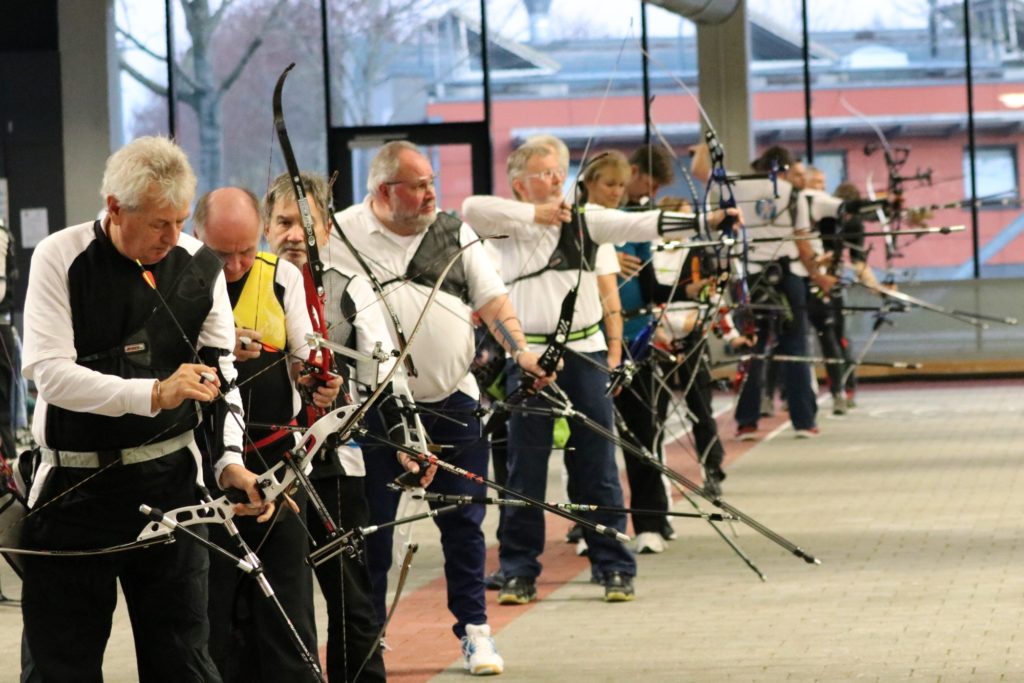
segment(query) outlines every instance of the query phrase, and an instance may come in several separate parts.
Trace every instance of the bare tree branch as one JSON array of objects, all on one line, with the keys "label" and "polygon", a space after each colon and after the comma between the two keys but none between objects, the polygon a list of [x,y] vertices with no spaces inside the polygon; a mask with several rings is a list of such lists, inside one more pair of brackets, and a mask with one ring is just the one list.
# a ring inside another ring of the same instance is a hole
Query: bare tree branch
[{"label": "bare tree branch", "polygon": [[255,38],[250,44],[232,70],[225,78],[222,82],[217,91],[217,96],[219,97],[229,90],[240,75],[254,54],[262,44],[264,35],[270,27],[276,20],[279,13],[285,4],[286,0],[278,0],[277,4],[271,10]]},{"label": "bare tree branch", "polygon": [[181,65],[175,62],[173,65],[174,72],[176,77],[185,87],[178,86],[175,90],[176,98],[192,102],[195,94],[198,89],[197,85],[193,79],[181,68]]},{"label": "bare tree branch", "polygon": [[221,6],[216,10],[211,19],[212,23],[211,26],[217,26],[226,10],[234,3],[234,0],[223,0]]},{"label": "bare tree branch", "polygon": [[119,58],[119,67],[126,72],[139,83],[159,96],[168,97],[168,89],[164,86],[151,79],[143,74],[122,58]]},{"label": "bare tree branch", "polygon": [[160,61],[166,61],[166,55],[161,55],[155,52],[140,41],[133,35],[124,30],[120,26],[116,26],[115,29],[116,33],[126,39],[134,45],[140,50],[146,54]]}]

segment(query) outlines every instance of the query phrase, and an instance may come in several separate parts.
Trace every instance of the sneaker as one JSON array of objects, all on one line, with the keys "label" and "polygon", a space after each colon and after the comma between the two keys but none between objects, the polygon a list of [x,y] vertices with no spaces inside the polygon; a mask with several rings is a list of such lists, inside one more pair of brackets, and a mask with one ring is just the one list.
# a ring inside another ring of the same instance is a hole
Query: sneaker
[{"label": "sneaker", "polygon": [[674,528],[668,520],[666,519],[660,531],[661,535],[664,540],[669,541],[676,540],[677,534]]},{"label": "sneaker", "polygon": [[484,581],[486,590],[500,590],[505,582],[505,576],[500,568],[492,573],[485,576]]},{"label": "sneaker", "polygon": [[571,544],[579,542],[583,537],[583,527],[577,523],[571,527],[566,536],[566,542]]},{"label": "sneaker", "polygon": [[635,593],[633,585],[633,577],[624,573],[613,571],[605,574],[604,585],[605,589],[604,602],[618,602],[631,601],[635,599]]},{"label": "sneaker", "polygon": [[575,552],[577,556],[588,556],[589,547],[585,539],[580,538],[576,544]]},{"label": "sneaker", "polygon": [[758,439],[757,429],[756,425],[740,425],[737,429],[735,438],[739,441],[754,441]]},{"label": "sneaker", "polygon": [[636,538],[636,552],[639,554],[656,554],[664,552],[666,548],[665,541],[659,532],[640,532]]},{"label": "sneaker", "polygon": [[832,400],[832,415],[840,417],[846,415],[848,410],[847,402],[846,398],[841,395],[835,395]]},{"label": "sneaker", "polygon": [[804,429],[795,429],[795,437],[799,439],[812,439],[820,436],[820,430],[817,426]]},{"label": "sneaker", "polygon": [[466,628],[466,635],[461,638],[461,646],[464,659],[464,665],[471,675],[494,675],[503,673],[504,661],[498,652],[488,624],[476,625],[468,624]]},{"label": "sneaker", "polygon": [[855,398],[855,392],[850,390],[846,391],[846,401],[847,409],[851,409],[856,407],[857,405]]},{"label": "sneaker", "polygon": [[499,604],[506,605],[527,604],[536,599],[536,594],[535,579],[528,577],[512,577],[507,579],[501,588],[498,597]]},{"label": "sneaker", "polygon": [[764,396],[761,400],[760,409],[760,416],[765,417],[772,417],[775,413],[774,401],[772,397],[768,396]]}]

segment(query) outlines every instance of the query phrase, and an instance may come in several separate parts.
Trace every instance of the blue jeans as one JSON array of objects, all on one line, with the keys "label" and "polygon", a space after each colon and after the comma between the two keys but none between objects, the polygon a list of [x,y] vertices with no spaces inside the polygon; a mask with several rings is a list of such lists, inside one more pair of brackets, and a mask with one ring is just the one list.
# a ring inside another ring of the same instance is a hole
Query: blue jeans
[{"label": "blue jeans", "polygon": [[[614,444],[572,420],[565,458],[569,479],[569,489],[575,502],[616,507],[623,507],[623,496],[616,464]],[[545,500],[549,458],[552,446],[554,418],[513,412],[509,420],[508,463],[508,488],[538,500]],[[505,577],[537,577],[541,572],[540,556],[545,548],[544,511],[531,507],[508,507],[505,512],[499,555]],[[612,399],[604,395],[607,376],[581,359],[566,355],[557,381],[578,410],[610,430],[613,425]],[[593,571],[597,576],[614,571],[636,575],[636,561],[630,550],[620,542],[585,529],[584,534]],[[592,512],[580,516],[624,532],[626,527],[625,513]],[[508,386],[510,392],[518,386],[521,374],[518,367],[509,367]],[[542,406],[547,404],[535,397],[526,401],[529,406]],[[587,354],[599,362],[605,362],[605,352]]]},{"label": "blue jeans", "polygon": [[[808,330],[806,288],[802,279],[786,271],[777,287],[786,298],[792,314],[792,321],[785,323],[774,321],[775,315],[762,316],[757,323],[757,343],[754,349],[754,354],[764,354],[774,323],[777,333],[777,344],[773,352],[780,355],[807,356],[807,336]],[[796,429],[809,429],[815,426],[817,406],[812,386],[811,367],[809,363],[801,362],[771,361],[779,365],[792,425]],[[764,375],[764,360],[752,360],[736,407],[735,418],[739,426],[756,426],[760,416],[760,404]]]},{"label": "blue jeans", "polygon": [[[486,547],[481,525],[485,512],[483,504],[462,505],[456,510],[433,519],[440,532],[447,586],[448,608],[458,621],[452,628],[457,637],[464,637],[466,624],[487,624],[484,577]],[[482,438],[479,420],[470,413],[479,407],[480,402],[458,391],[439,403],[418,403],[426,409],[460,412],[454,417],[466,427],[427,413],[420,415],[431,443],[454,446],[442,451],[439,457],[474,473],[487,476],[488,442]],[[363,444],[366,473],[365,485],[371,525],[395,520],[400,494],[387,489],[386,485],[404,471],[396,458],[394,449],[376,444],[372,439]],[[386,617],[387,574],[392,562],[393,528],[386,528],[367,536],[365,547],[375,610],[381,625]],[[436,493],[477,496],[485,496],[487,487],[439,470],[428,490]],[[377,411],[372,411],[369,420],[370,431],[385,434]]]}]

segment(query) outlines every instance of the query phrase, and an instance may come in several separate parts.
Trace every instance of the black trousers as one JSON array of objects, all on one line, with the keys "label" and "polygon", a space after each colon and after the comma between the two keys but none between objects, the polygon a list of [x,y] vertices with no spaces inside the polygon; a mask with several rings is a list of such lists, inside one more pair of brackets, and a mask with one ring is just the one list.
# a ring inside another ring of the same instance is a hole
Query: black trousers
[{"label": "black trousers", "polygon": [[698,456],[708,473],[721,473],[724,450],[718,431],[712,408],[712,389],[713,383],[705,354],[692,352],[697,341],[687,338],[678,352],[684,355],[686,359],[684,363],[677,371],[679,379],[685,389],[689,382],[689,388],[685,394],[685,400],[688,408],[693,417],[693,434]]},{"label": "black trousers", "polygon": [[[217,682],[221,680],[207,650],[209,632],[206,614],[208,558],[206,549],[183,538],[172,544],[124,552],[85,557],[26,557],[22,602],[25,635],[36,669],[34,680],[50,683],[90,683],[102,681],[102,659],[111,628],[119,581],[126,600],[133,631],[140,681],[147,683]],[[23,539],[26,547],[45,549],[91,549],[132,541],[147,523],[137,510],[142,502],[165,510],[197,502],[195,461],[189,451],[185,449],[159,459],[131,466],[115,466],[97,473],[95,469],[55,468],[48,477],[34,515],[26,518]],[[203,524],[193,528],[203,535]]]},{"label": "black trousers", "polygon": [[[333,683],[352,683],[356,680],[367,683],[387,680],[381,650],[375,645],[378,632],[377,620],[371,597],[370,579],[364,556],[354,557],[342,553],[316,568],[315,573],[326,601],[328,614],[327,667],[328,678]],[[369,524],[369,512],[364,487],[364,477],[333,476],[313,480],[314,487],[337,526],[344,531]],[[317,512],[309,505],[306,513],[308,526],[314,543],[320,547],[327,539],[326,530]],[[365,660],[367,664],[359,671]]]},{"label": "black trousers", "polygon": [[[210,554],[209,591],[210,653],[226,683],[237,681],[253,682],[300,681],[311,680],[312,674],[274,603],[264,595],[257,582],[218,554]],[[263,563],[264,572],[280,603],[310,653],[318,658],[312,594],[312,570],[306,562],[308,544],[303,515],[307,497],[301,490],[292,496],[301,509],[298,515],[280,504],[273,520],[263,523],[256,522],[254,517],[234,517],[235,522],[242,536]],[[222,526],[211,526],[210,539],[236,555],[241,551]],[[271,465],[278,456],[276,445],[262,452]],[[263,464],[250,466],[257,470]]]},{"label": "black trousers", "polygon": [[[661,458],[662,430],[670,397],[668,389],[657,385],[655,375],[656,370],[651,362],[645,362],[635,374],[631,384],[615,398],[615,406],[631,433],[620,435],[625,439],[645,448],[656,457]],[[660,470],[627,452],[624,457],[630,492],[630,507],[637,509],[658,510],[668,510],[668,499]],[[633,514],[632,521],[635,533],[658,532],[665,526],[666,516]]]},{"label": "black trousers", "polygon": [[[828,359],[844,361],[840,363],[828,363],[825,367],[829,382],[830,393],[835,397],[843,395],[844,390],[853,391],[857,384],[849,351],[849,346],[845,339],[845,319],[842,311],[843,299],[841,294],[832,296],[827,301],[808,291],[808,320],[814,328],[820,344],[823,356]],[[848,375],[844,386],[843,375]]]}]

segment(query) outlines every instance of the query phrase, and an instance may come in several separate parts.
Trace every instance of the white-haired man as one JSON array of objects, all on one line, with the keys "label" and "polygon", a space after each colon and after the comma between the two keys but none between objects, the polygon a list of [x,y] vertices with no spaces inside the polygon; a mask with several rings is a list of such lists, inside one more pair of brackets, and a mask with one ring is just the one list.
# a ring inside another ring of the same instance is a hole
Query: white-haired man
[{"label": "white-haired man", "polygon": [[[219,391],[234,382],[232,317],[220,260],[197,240],[181,233],[194,192],[196,179],[183,152],[166,138],[139,138],[108,158],[101,191],[107,210],[103,219],[67,228],[41,241],[33,256],[26,301],[24,373],[39,388],[32,433],[43,450],[28,502],[35,513],[26,518],[23,539],[25,547],[55,550],[82,550],[116,546],[133,541],[146,523],[138,511],[142,502],[165,510],[197,502],[198,454],[193,437],[200,405],[219,406],[205,426],[222,439],[214,469],[218,485],[246,490],[251,506],[238,505],[238,512],[269,518],[274,504],[261,502],[254,475],[241,463],[242,424],[229,415]],[[42,681],[99,680],[119,580],[132,621],[140,681],[220,681],[207,652],[206,588],[208,564],[206,549],[184,541],[144,551],[81,557],[26,557],[23,609],[26,638]],[[226,394],[232,411],[241,411],[236,390]]]}]

